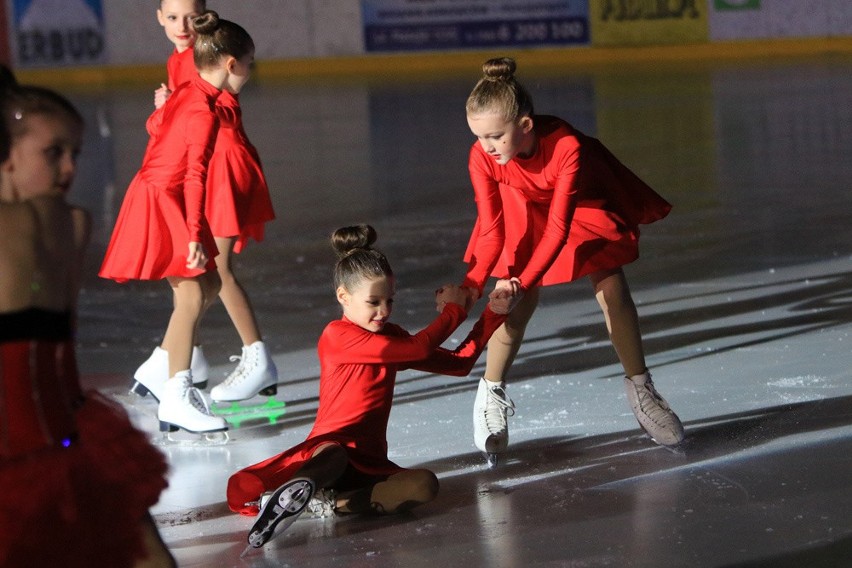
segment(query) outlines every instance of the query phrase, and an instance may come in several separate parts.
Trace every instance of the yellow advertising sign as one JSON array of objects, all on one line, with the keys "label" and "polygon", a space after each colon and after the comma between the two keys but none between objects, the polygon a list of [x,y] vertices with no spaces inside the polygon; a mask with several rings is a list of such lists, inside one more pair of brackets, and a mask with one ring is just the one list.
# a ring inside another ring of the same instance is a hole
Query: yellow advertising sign
[{"label": "yellow advertising sign", "polygon": [[591,44],[597,46],[652,45],[706,42],[708,38],[707,0],[589,0],[589,14],[591,29]]}]

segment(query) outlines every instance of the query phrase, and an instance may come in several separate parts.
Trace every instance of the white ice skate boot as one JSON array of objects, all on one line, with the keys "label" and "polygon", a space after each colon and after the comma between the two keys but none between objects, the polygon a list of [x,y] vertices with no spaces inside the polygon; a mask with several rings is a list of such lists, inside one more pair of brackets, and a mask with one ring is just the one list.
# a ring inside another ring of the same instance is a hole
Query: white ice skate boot
[{"label": "white ice skate boot", "polygon": [[193,433],[214,432],[227,430],[227,423],[223,418],[211,415],[202,394],[192,386],[190,371],[182,371],[166,381],[162,388],[162,395],[158,409],[158,418],[160,422],[160,430],[164,432],[172,432],[180,428]]},{"label": "white ice skate boot", "polygon": [[279,534],[292,524],[306,508],[315,491],[315,483],[307,478],[296,478],[280,486],[272,495],[259,512],[257,519],[248,534],[248,547],[259,548],[271,539],[275,530],[279,526]]},{"label": "white ice skate boot", "polygon": [[242,356],[231,356],[232,360],[239,359],[239,363],[236,369],[220,384],[211,390],[211,397],[218,402],[229,402],[245,400],[260,394],[267,396],[274,396],[277,392],[278,375],[276,366],[263,342],[258,341],[250,345],[242,347]]},{"label": "white ice skate boot", "polygon": [[498,454],[505,452],[509,438],[507,417],[514,414],[515,408],[513,401],[507,395],[505,389],[505,382],[492,382],[482,378],[479,383],[473,411],[474,437],[475,446],[481,451],[485,453],[490,467],[497,466]]},{"label": "white ice skate boot", "polygon": [[[169,376],[168,359],[168,352],[158,346],[154,350],[149,358],[138,368],[134,374],[135,381],[129,391],[143,397],[150,394],[160,401],[162,388]],[[191,368],[193,379],[193,386],[202,389],[207,386],[209,367],[201,346],[195,346],[192,351]]]},{"label": "white ice skate boot", "polygon": [[665,446],[673,446],[679,444],[684,438],[684,430],[681,422],[677,415],[673,412],[663,397],[657,392],[651,379],[651,374],[647,370],[645,373],[625,378],[625,386],[629,404],[640,425],[655,442]]}]

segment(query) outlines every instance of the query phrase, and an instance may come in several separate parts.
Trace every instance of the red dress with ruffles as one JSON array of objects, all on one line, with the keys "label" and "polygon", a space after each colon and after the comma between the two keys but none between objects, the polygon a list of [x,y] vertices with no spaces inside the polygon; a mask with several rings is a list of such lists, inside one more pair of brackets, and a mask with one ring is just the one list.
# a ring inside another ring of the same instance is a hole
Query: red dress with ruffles
[{"label": "red dress with ruffles", "polygon": [[[217,100],[216,111],[219,118],[219,128],[213,155],[208,168],[206,188],[205,213],[213,235],[220,237],[236,237],[233,249],[235,253],[241,252],[250,238],[260,243],[264,238],[266,223],[276,218],[258,152],[249,140],[244,130],[238,96],[224,90]],[[193,58],[193,49],[189,48],[179,54],[175,49],[167,63],[170,89],[193,78],[197,73]]]},{"label": "red dress with ruffles", "polygon": [[[213,151],[219,121],[213,107],[221,91],[196,75],[190,81],[178,86],[165,105],[153,113],[147,123],[150,139],[141,168],[132,181],[125,195],[99,275],[121,282],[129,280],[155,280],[167,277],[195,277],[215,267],[214,257],[219,253],[204,214],[204,196],[208,165]],[[204,268],[187,269],[186,262],[189,242],[202,242],[210,259]]]},{"label": "red dress with ruffles", "polygon": [[220,120],[220,125],[213,155],[209,165],[205,211],[213,234],[218,237],[237,237],[233,249],[235,253],[241,252],[250,237],[258,243],[264,239],[265,224],[275,218],[267,184],[258,153],[247,137],[242,124],[241,109],[237,96],[224,90],[217,101],[216,110]]},{"label": "red dress with ruffles", "polygon": [[530,158],[515,157],[505,165],[500,165],[475,142],[470,152],[469,168],[477,205],[478,216],[464,259],[470,265],[463,285],[482,290],[488,277],[519,277],[524,288],[568,282],[597,271],[617,268],[638,258],[639,224],[651,223],[665,217],[672,206],[618,160],[601,142],[580,132],[561,119],[550,116],[534,116],[534,127],[539,146]]},{"label": "red dress with ruffles", "polygon": [[94,392],[83,394],[80,389],[71,334],[70,314],[31,308],[17,312],[0,314],[0,488],[0,566],[59,566],[70,568],[97,566],[130,567],[146,553],[140,525],[166,485],[167,465],[163,455],[148,443],[147,436],[133,427],[122,407]]},{"label": "red dress with ruffles", "polygon": [[456,304],[448,304],[431,325],[414,335],[394,324],[387,323],[380,333],[369,332],[345,318],[330,323],[322,333],[317,347],[321,366],[318,412],[313,428],[305,441],[282,453],[238,471],[228,480],[227,501],[232,511],[247,515],[257,515],[257,502],[262,493],[273,490],[289,480],[319,446],[329,443],[341,445],[348,454],[350,467],[333,488],[340,490],[354,489],[378,482],[405,469],[388,459],[387,428],[397,371],[408,368],[449,375],[463,376],[469,373],[494,331],[504,322],[505,316],[495,314],[487,307],[467,337],[456,350],[450,351],[439,347],[466,318],[464,310]]}]

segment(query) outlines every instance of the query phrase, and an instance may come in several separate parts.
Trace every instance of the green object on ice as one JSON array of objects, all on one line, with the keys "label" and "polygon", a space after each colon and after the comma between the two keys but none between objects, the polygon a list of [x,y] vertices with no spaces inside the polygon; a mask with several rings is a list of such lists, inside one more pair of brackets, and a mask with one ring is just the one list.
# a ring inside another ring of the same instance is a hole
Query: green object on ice
[{"label": "green object on ice", "polygon": [[286,402],[277,400],[273,397],[268,397],[264,403],[251,403],[247,404],[243,401],[233,402],[229,404],[214,404],[212,408],[213,414],[223,417],[228,423],[232,424],[235,428],[239,428],[242,423],[251,420],[266,420],[271,424],[275,424],[282,415],[286,414]]}]

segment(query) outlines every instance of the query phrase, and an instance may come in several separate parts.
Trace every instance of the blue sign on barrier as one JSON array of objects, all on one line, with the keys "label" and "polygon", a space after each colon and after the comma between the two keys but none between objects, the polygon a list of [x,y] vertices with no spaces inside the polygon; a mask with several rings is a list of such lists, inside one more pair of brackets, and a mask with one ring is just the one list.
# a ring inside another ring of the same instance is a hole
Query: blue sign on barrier
[{"label": "blue sign on barrier", "polygon": [[365,50],[373,51],[434,50],[513,46],[589,44],[589,13],[588,0],[431,0],[362,0],[365,34]]},{"label": "blue sign on barrier", "polygon": [[13,0],[13,42],[19,67],[57,66],[64,65],[86,65],[103,62],[105,58],[105,39],[103,14],[101,0]]}]

